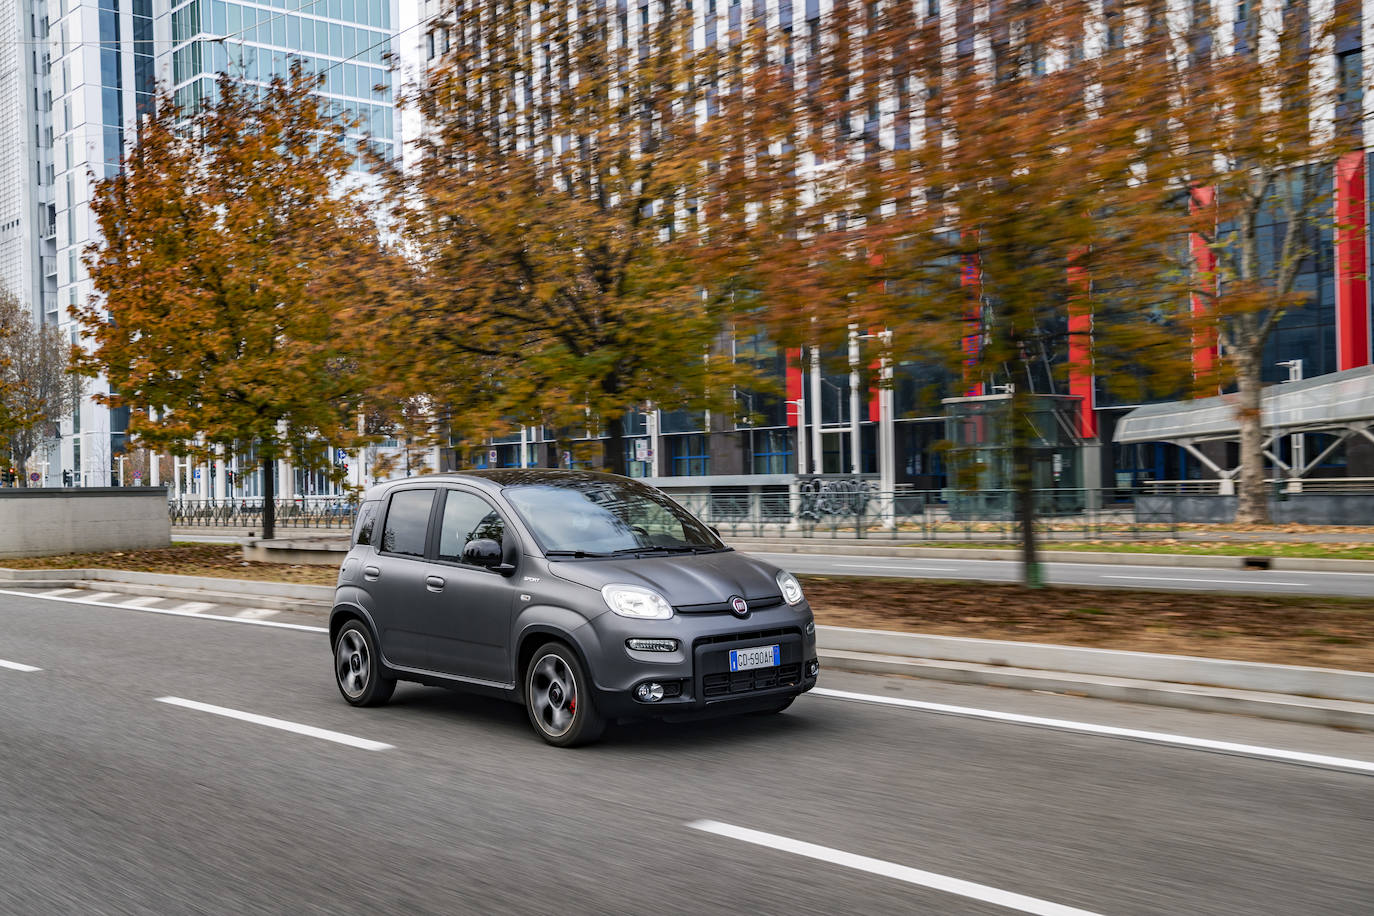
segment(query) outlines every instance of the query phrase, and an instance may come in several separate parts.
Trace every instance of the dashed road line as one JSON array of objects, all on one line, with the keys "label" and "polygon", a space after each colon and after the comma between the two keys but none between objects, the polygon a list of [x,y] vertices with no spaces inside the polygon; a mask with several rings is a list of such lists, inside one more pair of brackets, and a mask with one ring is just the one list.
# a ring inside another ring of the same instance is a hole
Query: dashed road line
[{"label": "dashed road line", "polygon": [[278,611],[266,608],[247,608],[232,615],[234,618],[242,620],[259,620],[271,617],[276,615]]},{"label": "dashed road line", "polygon": [[1199,738],[1183,735],[1013,713],[815,687],[809,694],[834,699],[892,706],[933,713],[1126,739],[1253,758],[1368,774],[1374,774],[1374,762],[1284,749]]},{"label": "dashed road line", "polygon": [[41,671],[43,669],[37,667],[10,661],[0,660],[0,668],[26,673],[29,673]]},{"label": "dashed road line", "polygon": [[197,614],[211,609],[215,606],[211,603],[201,602],[185,602],[172,608],[172,609],[183,613],[192,614]]},{"label": "dashed road line", "polygon": [[80,593],[83,590],[75,588],[59,588],[38,593],[45,597],[55,597]]},{"label": "dashed road line", "polygon": [[1097,916],[1092,912],[1001,889],[811,843],[779,835],[711,820],[699,820],[686,825],[692,829],[880,876],[1038,916]]},{"label": "dashed road line", "polygon": [[91,602],[102,602],[107,601],[118,596],[118,593],[112,592],[88,592],[83,595],[80,600]]},{"label": "dashed road line", "polygon": [[394,749],[393,745],[334,731],[275,718],[172,696],[157,698],[157,702],[220,716],[349,746],[370,751],[379,751]]},{"label": "dashed road line", "polygon": [[83,599],[64,596],[51,596],[13,589],[0,589],[0,594],[18,597],[55,601],[85,606],[95,606],[127,611],[192,618],[202,620],[293,630],[314,633],[329,633],[326,627],[267,620],[244,619],[225,615],[188,612],[172,608],[132,606],[123,603],[103,602],[94,602]]},{"label": "dashed road line", "polygon": [[901,565],[852,563],[837,563],[833,566],[840,568],[857,568],[887,570],[897,572],[919,571],[926,572],[956,572],[958,568],[948,567],[936,567]]},{"label": "dashed road line", "polygon": [[142,596],[127,599],[121,602],[122,606],[140,608],[153,606],[164,600],[163,598],[154,596]]}]

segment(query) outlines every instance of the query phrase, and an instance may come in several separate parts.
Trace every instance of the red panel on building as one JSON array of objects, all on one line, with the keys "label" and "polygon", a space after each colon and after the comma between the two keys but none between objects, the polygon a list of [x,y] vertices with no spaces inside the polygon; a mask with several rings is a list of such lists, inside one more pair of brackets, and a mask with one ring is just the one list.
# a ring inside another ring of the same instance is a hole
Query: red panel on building
[{"label": "red panel on building", "polygon": [[1095,391],[1093,367],[1092,338],[1093,323],[1089,294],[1089,279],[1084,268],[1071,265],[1068,269],[1068,281],[1070,289],[1068,333],[1069,390],[1071,395],[1080,398],[1078,433],[1082,439],[1095,439],[1099,435],[1095,407]]},{"label": "red panel on building", "polygon": [[[1215,376],[1218,359],[1217,333],[1214,326],[1210,328],[1200,327],[1194,330],[1192,342],[1192,362],[1194,380]],[[1195,233],[1190,236],[1191,254],[1202,283],[1215,287],[1216,256],[1201,235]],[[1193,188],[1190,201],[1190,212],[1195,214],[1201,210],[1210,209],[1214,202],[1215,189],[1210,187]],[[1191,311],[1195,320],[1201,319],[1212,310],[1212,301],[1206,296],[1195,292],[1191,298]]]},{"label": "red panel on building", "polygon": [[965,332],[961,342],[964,386],[963,396],[967,397],[983,395],[983,388],[979,374],[980,353],[982,332],[981,323],[981,297],[979,287],[980,266],[976,256],[966,256],[961,267],[961,286],[966,290],[968,298],[965,308]]},{"label": "red panel on building", "polygon": [[798,406],[795,402],[803,397],[803,382],[801,364],[802,352],[800,348],[786,350],[786,372],[785,381],[786,399],[790,402],[787,406],[787,425],[795,427],[800,425]]},{"label": "red panel on building", "polygon": [[1355,151],[1345,155],[1337,162],[1335,195],[1336,323],[1337,369],[1344,370],[1370,364],[1370,314],[1366,273],[1368,260],[1367,241],[1367,221],[1364,151]]}]

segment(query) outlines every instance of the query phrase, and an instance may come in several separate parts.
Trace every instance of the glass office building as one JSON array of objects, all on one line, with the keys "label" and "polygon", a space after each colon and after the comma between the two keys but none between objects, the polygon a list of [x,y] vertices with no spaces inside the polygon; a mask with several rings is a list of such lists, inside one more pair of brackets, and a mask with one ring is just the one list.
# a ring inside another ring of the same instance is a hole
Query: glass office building
[{"label": "glass office building", "polygon": [[264,83],[289,73],[293,61],[300,61],[307,73],[323,75],[321,94],[333,102],[337,114],[358,125],[357,137],[370,136],[382,155],[393,156],[397,139],[394,124],[392,77],[389,67],[394,50],[396,12],[392,0],[263,0],[259,3],[193,0],[171,9],[171,82],[178,104],[189,109],[211,94],[218,74],[226,72],[252,82]]},{"label": "glass office building", "polygon": [[[49,319],[61,323],[75,343],[80,334],[67,309],[85,303],[95,294],[81,262],[84,251],[100,237],[90,206],[96,180],[116,173],[136,134],[138,118],[151,105],[159,84],[170,87],[176,101],[190,108],[209,95],[220,72],[260,84],[289,71],[291,59],[299,58],[310,72],[325,75],[321,94],[335,104],[336,111],[359,122],[355,142],[371,134],[383,155],[393,155],[399,144],[394,127],[392,77],[387,67],[396,37],[397,0],[265,0],[261,4],[204,0],[175,4],[165,0],[31,0],[35,26],[48,34],[46,46],[38,45],[39,104],[51,106],[50,126],[43,112],[26,114],[26,137],[51,144],[51,212],[26,204],[22,211],[33,210],[40,227],[25,234],[42,239],[43,216],[49,216],[51,248],[37,270],[51,270]],[[61,423],[61,451],[54,453],[49,483],[61,482],[62,470],[77,484],[108,485],[117,479],[128,420],[127,411],[112,411],[92,399],[109,388],[100,378],[89,383],[76,413]],[[3,195],[32,192],[24,183],[12,193],[8,179],[0,193],[0,211],[4,211]],[[27,10],[29,0],[0,0]],[[6,142],[5,156],[21,159]]]}]

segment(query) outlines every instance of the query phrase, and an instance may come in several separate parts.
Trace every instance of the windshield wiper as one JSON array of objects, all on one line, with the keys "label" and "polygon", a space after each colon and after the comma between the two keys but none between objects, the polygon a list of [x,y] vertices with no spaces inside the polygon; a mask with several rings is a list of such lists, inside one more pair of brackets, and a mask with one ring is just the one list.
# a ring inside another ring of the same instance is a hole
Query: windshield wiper
[{"label": "windshield wiper", "polygon": [[579,550],[550,550],[545,552],[545,556],[549,558],[601,558],[610,557],[616,555],[612,553],[598,552]]}]

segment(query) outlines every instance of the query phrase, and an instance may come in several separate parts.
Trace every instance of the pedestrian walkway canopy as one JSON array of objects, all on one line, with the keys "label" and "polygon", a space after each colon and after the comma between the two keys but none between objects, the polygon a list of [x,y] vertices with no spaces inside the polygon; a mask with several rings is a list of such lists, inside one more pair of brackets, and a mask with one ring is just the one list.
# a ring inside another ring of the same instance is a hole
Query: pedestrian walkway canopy
[{"label": "pedestrian walkway canopy", "polygon": [[[1374,424],[1374,366],[1364,366],[1311,379],[1268,386],[1261,394],[1261,416],[1266,438],[1293,433],[1343,430],[1352,432],[1361,431]],[[1185,401],[1170,402],[1139,407],[1124,415],[1116,427],[1114,441],[1120,444],[1171,442],[1183,445],[1201,442],[1239,439],[1238,400],[1235,394]]]}]

